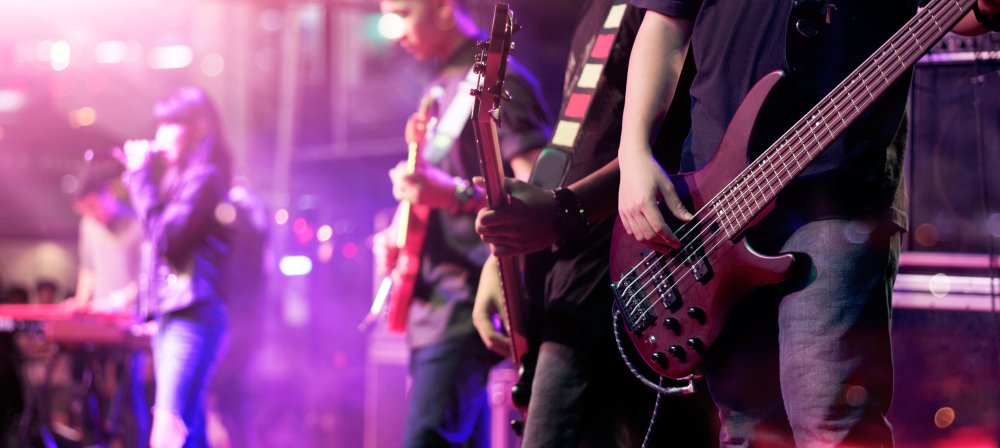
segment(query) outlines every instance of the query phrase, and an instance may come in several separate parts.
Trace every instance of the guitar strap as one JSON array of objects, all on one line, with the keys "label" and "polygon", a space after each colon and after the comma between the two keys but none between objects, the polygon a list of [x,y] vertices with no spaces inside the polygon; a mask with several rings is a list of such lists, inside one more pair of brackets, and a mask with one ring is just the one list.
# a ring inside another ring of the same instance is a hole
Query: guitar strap
[{"label": "guitar strap", "polygon": [[478,77],[470,68],[466,76],[456,86],[453,98],[437,123],[433,134],[427,142],[427,148],[424,152],[424,159],[436,166],[450,151],[470,118],[474,104],[475,98],[467,93],[477,85]]},{"label": "guitar strap", "polygon": [[580,130],[589,110],[595,93],[605,82],[603,74],[616,40],[627,6],[627,0],[613,0],[603,24],[587,44],[584,59],[575,66],[564,91],[562,109],[550,143],[539,155],[532,173],[531,183],[546,188],[554,188],[560,185],[570,163],[574,149],[581,134]]}]

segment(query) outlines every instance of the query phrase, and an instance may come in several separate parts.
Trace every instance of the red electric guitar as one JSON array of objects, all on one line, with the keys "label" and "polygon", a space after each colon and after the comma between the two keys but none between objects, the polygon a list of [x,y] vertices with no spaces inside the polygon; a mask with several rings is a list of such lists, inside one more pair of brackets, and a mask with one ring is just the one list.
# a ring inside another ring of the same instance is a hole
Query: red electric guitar
[{"label": "red electric guitar", "polygon": [[649,250],[625,233],[620,221],[616,223],[612,243],[611,270],[616,302],[631,340],[647,364],[663,376],[682,380],[697,375],[700,362],[720,333],[734,304],[753,290],[783,281],[792,265],[793,255],[763,256],[748,246],[743,235],[749,226],[770,211],[774,197],[951,28],[969,11],[976,0],[933,0],[754,161],[746,163],[749,138],[762,105],[783,75],[780,71],[765,76],[748,93],[730,123],[712,160],[701,170],[670,178],[684,202],[695,211],[694,219],[674,230],[683,247],[663,253]]},{"label": "red electric guitar", "polygon": [[[388,315],[387,320],[388,328],[395,332],[405,332],[407,317],[420,271],[421,256],[431,209],[426,206],[415,204],[403,199],[399,204],[395,216],[395,240],[393,244],[398,248],[398,256],[395,266],[390,273],[383,281],[372,309],[381,308],[388,294]],[[427,136],[431,133],[436,121],[436,95],[428,94],[421,102],[417,115],[428,118],[424,127],[416,129],[412,140],[408,142],[407,172],[413,174],[424,162],[422,150]]]}]

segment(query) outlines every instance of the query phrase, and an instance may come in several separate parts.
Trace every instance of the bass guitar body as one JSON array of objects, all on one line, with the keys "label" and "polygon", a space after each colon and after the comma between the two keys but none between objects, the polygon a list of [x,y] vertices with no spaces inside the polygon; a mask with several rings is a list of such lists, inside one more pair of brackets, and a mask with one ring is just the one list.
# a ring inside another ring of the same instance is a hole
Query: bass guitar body
[{"label": "bass guitar body", "polygon": [[[771,257],[756,253],[741,236],[733,239],[718,234],[725,231],[722,222],[688,222],[683,248],[657,254],[626,233],[619,218],[614,227],[610,268],[618,308],[622,315],[631,340],[646,363],[661,375],[677,379],[686,379],[694,376],[705,352],[718,337],[730,312],[739,299],[760,287],[781,282],[791,268],[794,258],[790,255]],[[728,128],[712,160],[699,171],[671,176],[672,182],[689,210],[701,210],[748,166],[748,146],[751,130],[763,102],[781,78],[781,73],[772,73],[758,83],[745,99]]]}]

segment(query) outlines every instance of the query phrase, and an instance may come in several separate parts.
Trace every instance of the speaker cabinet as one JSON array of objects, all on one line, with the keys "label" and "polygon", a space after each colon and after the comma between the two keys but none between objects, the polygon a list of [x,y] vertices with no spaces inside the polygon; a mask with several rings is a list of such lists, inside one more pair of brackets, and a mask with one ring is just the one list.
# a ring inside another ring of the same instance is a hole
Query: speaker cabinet
[{"label": "speaker cabinet", "polygon": [[[910,225],[909,248],[916,251],[983,253],[987,251],[987,239],[991,233],[996,246],[1000,247],[1000,166],[1000,59],[976,62],[927,63],[916,66],[912,90],[909,162]],[[984,183],[990,195],[991,216],[984,210],[981,194]],[[978,97],[982,140],[977,144],[977,116],[975,102]],[[986,175],[985,183],[980,172],[981,161]]]}]

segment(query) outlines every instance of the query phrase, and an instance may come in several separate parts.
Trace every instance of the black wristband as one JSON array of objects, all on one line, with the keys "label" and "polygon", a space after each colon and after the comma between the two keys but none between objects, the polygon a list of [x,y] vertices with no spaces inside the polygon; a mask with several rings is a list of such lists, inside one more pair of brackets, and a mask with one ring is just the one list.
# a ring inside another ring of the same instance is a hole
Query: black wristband
[{"label": "black wristband", "polygon": [[560,187],[552,191],[558,208],[553,224],[553,228],[560,236],[560,242],[575,240],[584,236],[589,225],[584,209],[578,197],[571,189]]},{"label": "black wristband", "polygon": [[973,4],[973,11],[976,19],[984,29],[995,32],[1000,32],[1000,13],[996,14],[988,15],[979,10],[978,1]]}]

